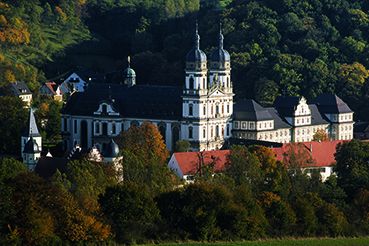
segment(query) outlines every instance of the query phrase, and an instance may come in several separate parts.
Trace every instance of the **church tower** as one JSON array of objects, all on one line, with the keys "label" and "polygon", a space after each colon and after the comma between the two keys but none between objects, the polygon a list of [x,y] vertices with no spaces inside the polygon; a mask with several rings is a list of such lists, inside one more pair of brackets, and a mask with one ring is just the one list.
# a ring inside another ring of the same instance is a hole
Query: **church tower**
[{"label": "church tower", "polygon": [[136,83],[136,74],[134,70],[130,67],[130,57],[129,55],[127,59],[128,67],[124,70],[123,75],[124,81],[123,81],[125,85],[127,85],[129,87],[134,86]]},{"label": "church tower", "polygon": [[[21,137],[21,149],[22,157],[25,164],[27,160],[28,162],[29,160],[29,155],[27,159],[26,154],[30,154],[24,152],[28,143],[28,148],[30,148],[30,146],[34,141],[35,145],[33,146],[37,146],[37,150],[41,153],[42,147],[42,138],[37,126],[33,110],[31,107],[30,110],[27,126]],[[28,153],[31,149],[27,149]],[[32,138],[32,139],[31,143],[29,140]]]},{"label": "church tower", "polygon": [[218,46],[211,55],[210,64],[209,79],[211,87],[212,86],[216,85],[222,89],[225,93],[232,93],[231,72],[230,60],[230,56],[228,52],[223,48],[224,44],[224,37],[222,33],[222,29],[220,24],[218,42]]},{"label": "church tower", "polygon": [[[190,141],[192,150],[211,150],[221,148],[225,139],[231,136],[231,118],[233,110],[233,97],[232,88],[230,80],[230,57],[228,52],[223,49],[223,36],[220,31],[218,53],[221,53],[217,56],[215,51],[211,56],[211,65],[215,64],[211,71],[217,77],[213,81],[208,79],[207,58],[205,54],[200,48],[200,39],[197,24],[194,41],[194,46],[186,56],[185,83],[183,91],[183,98],[182,111],[183,122],[181,127],[182,139]],[[228,77],[228,85],[221,82],[227,83]]]},{"label": "church tower", "polygon": [[25,145],[22,155],[23,155],[23,163],[26,164],[26,165],[30,171],[34,171],[36,165],[38,161],[41,156],[41,149],[39,145],[37,144],[36,140],[34,140],[32,136],[30,138]]}]

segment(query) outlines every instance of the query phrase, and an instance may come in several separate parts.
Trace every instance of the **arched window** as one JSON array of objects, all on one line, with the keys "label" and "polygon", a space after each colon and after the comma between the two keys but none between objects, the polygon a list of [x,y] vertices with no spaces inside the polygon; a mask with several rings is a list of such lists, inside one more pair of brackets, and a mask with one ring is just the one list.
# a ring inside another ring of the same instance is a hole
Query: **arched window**
[{"label": "arched window", "polygon": [[222,103],[221,112],[223,115],[224,113],[224,105]]},{"label": "arched window", "polygon": [[112,134],[116,134],[116,124],[114,123],[112,123]]},{"label": "arched window", "polygon": [[206,115],[206,107],[204,105],[203,110],[203,115]]},{"label": "arched window", "polygon": [[189,89],[193,90],[195,86],[194,85],[194,80],[192,76],[189,80]]},{"label": "arched window", "polygon": [[221,136],[224,136],[224,127],[222,127],[222,131],[221,134],[222,132]]},{"label": "arched window", "polygon": [[189,104],[189,116],[192,116],[193,114],[193,105],[191,104]]},{"label": "arched window", "polygon": [[219,126],[217,125],[215,131],[216,129],[215,135],[216,133],[216,137],[219,137]]},{"label": "arched window", "polygon": [[230,87],[230,80],[228,76],[227,79],[227,87]]},{"label": "arched window", "polygon": [[206,138],[206,128],[204,126],[203,131],[203,138]]},{"label": "arched window", "polygon": [[193,127],[190,126],[188,129],[188,138],[191,139],[193,138]]},{"label": "arched window", "polygon": [[230,129],[229,124],[227,124],[226,129],[226,135],[229,136],[229,131]]},{"label": "arched window", "polygon": [[219,114],[219,105],[216,105],[216,114]]},{"label": "arched window", "polygon": [[206,89],[206,78],[203,78],[203,89]]},{"label": "arched window", "polygon": [[214,130],[212,125],[211,128],[211,138],[213,138],[213,130]]}]

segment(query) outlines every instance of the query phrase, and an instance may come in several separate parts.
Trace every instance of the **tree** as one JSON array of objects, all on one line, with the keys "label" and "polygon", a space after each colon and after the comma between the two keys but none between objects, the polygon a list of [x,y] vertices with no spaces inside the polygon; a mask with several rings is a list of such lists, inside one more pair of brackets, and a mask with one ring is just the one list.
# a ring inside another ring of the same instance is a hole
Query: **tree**
[{"label": "tree", "polygon": [[0,152],[8,154],[15,154],[20,155],[20,148],[21,144],[20,141],[22,132],[25,128],[27,123],[27,112],[21,99],[17,97],[0,96],[0,122],[2,122],[0,129]]},{"label": "tree", "polygon": [[159,211],[154,202],[150,192],[146,187],[140,184],[136,184],[131,182],[126,182],[122,185],[113,186],[107,188],[105,193],[100,196],[99,200],[102,210],[112,223],[112,227],[117,241],[121,243],[127,243],[142,242],[148,238],[152,238],[156,233],[158,224],[160,217]]},{"label": "tree", "polygon": [[158,129],[154,124],[147,122],[143,122],[139,127],[135,126],[131,126],[127,131],[123,131],[119,137],[118,136],[117,142],[122,149],[130,152],[140,157],[148,163],[154,160],[158,160],[160,163],[164,163],[167,159],[169,155],[168,151],[163,140],[163,138]]},{"label": "tree", "polygon": [[184,140],[178,140],[176,143],[175,148],[175,152],[188,152],[191,146],[191,145],[188,141]]},{"label": "tree", "polygon": [[317,142],[327,141],[328,139],[328,135],[324,129],[319,129],[314,133],[313,137],[313,141],[319,141]]},{"label": "tree", "polygon": [[337,176],[338,185],[345,191],[350,199],[358,190],[363,189],[369,189],[369,143],[353,140],[353,141],[341,144],[337,148],[335,156],[336,160],[336,165],[335,169]]},{"label": "tree", "polygon": [[236,184],[238,185],[242,184],[251,186],[254,192],[260,189],[260,185],[264,178],[263,173],[261,170],[261,164],[259,160],[256,155],[243,146],[232,146],[231,153],[227,162],[226,167],[225,174],[229,176],[234,179]]}]

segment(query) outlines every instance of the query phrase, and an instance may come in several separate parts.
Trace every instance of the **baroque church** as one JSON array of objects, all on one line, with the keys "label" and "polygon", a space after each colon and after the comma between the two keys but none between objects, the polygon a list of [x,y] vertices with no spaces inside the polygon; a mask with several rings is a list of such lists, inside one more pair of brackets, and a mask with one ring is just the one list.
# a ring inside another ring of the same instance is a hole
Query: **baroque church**
[{"label": "baroque church", "polygon": [[145,121],[151,122],[157,125],[159,130],[162,135],[169,150],[174,150],[175,143],[179,140],[188,140],[194,150],[208,150],[221,148],[225,140],[231,137],[233,106],[233,91],[231,77],[230,55],[223,47],[223,36],[220,30],[218,48],[211,54],[209,64],[206,55],[200,48],[200,37],[196,28],[193,48],[188,53],[186,57],[185,82],[185,87],[144,85],[136,85],[136,76],[135,72],[128,63],[128,68],[124,71],[125,79],[120,84],[114,83],[89,83],[84,92],[75,92],[68,101],[62,112],[62,132],[66,149],[70,149],[79,144],[83,148],[89,148],[95,145],[102,150],[108,142],[122,131],[126,130],[132,125],[138,125]]},{"label": "baroque church", "polygon": [[233,102],[233,85],[231,79],[231,62],[230,55],[223,47],[224,38],[220,29],[218,46],[210,56],[210,60],[200,48],[200,37],[196,26],[193,47],[186,56],[184,85],[180,87],[174,86],[136,85],[136,73],[131,67],[128,59],[128,68],[124,70],[124,80],[119,83],[104,83],[92,82],[88,83],[84,91],[77,91],[73,93],[62,111],[62,133],[66,150],[70,150],[77,146],[87,149],[95,146],[103,152],[112,139],[133,125],[137,126],[146,121],[156,124],[169,150],[174,151],[175,143],[179,140],[186,140],[190,142],[192,150],[209,150],[220,149],[226,141],[232,138],[279,143],[312,141],[314,134],[319,130],[324,130],[330,140],[348,140],[353,138],[353,111],[338,96],[331,94],[325,94],[317,98],[310,104],[302,97],[278,97],[273,108],[264,108],[252,99]]}]

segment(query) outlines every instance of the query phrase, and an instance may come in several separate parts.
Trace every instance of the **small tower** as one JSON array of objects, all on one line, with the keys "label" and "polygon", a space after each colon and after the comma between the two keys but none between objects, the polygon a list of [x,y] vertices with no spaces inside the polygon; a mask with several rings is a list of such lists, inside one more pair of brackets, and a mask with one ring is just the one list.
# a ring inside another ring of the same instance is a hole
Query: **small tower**
[{"label": "small tower", "polygon": [[122,167],[121,160],[124,158],[121,156],[119,156],[119,152],[120,152],[118,144],[117,145],[113,139],[112,138],[106,147],[106,148],[103,154],[104,160],[106,162],[111,163],[114,167],[117,173],[117,177],[119,182],[123,181],[123,165]]},{"label": "small tower", "polygon": [[128,56],[127,59],[128,67],[124,70],[123,75],[124,80],[124,84],[128,86],[129,87],[134,86],[136,83],[136,74],[134,70],[130,67],[130,56]]},{"label": "small tower", "polygon": [[224,42],[224,37],[222,33],[222,29],[220,24],[219,35],[218,46],[211,55],[210,64],[209,78],[211,86],[216,85],[222,88],[223,91],[227,93],[232,93],[231,72],[230,60],[230,56],[228,52],[223,48]]},{"label": "small tower", "polygon": [[41,155],[41,150],[39,146],[36,141],[37,140],[34,140],[32,136],[30,138],[25,145],[23,151],[23,163],[27,165],[27,166],[30,171],[34,171],[36,165]]},{"label": "small tower", "polygon": [[23,160],[25,160],[26,159],[24,154],[23,152],[26,144],[32,136],[33,139],[37,144],[40,151],[41,153],[42,149],[42,138],[39,132],[36,122],[33,110],[31,107],[30,110],[27,126],[21,137],[21,151]]}]

